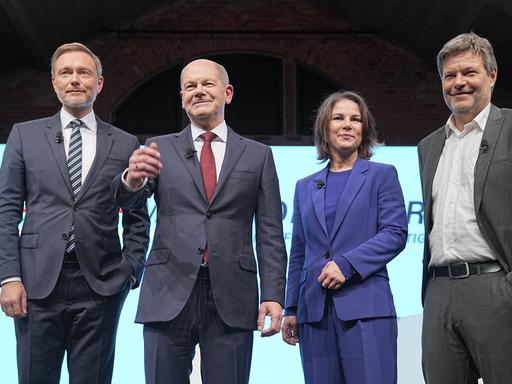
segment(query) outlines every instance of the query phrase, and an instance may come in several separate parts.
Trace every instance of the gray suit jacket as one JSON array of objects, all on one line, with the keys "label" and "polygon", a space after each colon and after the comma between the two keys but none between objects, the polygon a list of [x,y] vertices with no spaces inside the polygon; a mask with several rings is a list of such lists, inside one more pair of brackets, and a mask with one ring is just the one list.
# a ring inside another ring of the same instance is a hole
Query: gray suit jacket
[{"label": "gray suit jacket", "polygon": [[[120,292],[130,280],[130,274],[140,279],[149,238],[148,231],[149,216],[144,205],[123,212],[124,246],[122,251],[118,233],[118,206],[112,196],[112,178],[127,167],[129,157],[139,144],[135,137],[108,124],[97,118],[97,143],[95,160],[75,202],[70,182],[63,143],[57,143],[56,136],[61,130],[60,116],[50,117],[14,125],[8,139],[0,172],[0,280],[14,276],[21,276],[29,299],[39,299],[47,297],[51,292],[59,276],[65,251],[67,234],[74,221],[77,242],[76,251],[82,271],[90,287],[99,294],[107,296]],[[18,226],[25,203],[26,215],[20,235]]]},{"label": "gray suit jacket", "polygon": [[[271,151],[269,147],[242,137],[229,128],[225,156],[213,201],[208,203],[198,159],[193,150],[191,130],[189,126],[180,132],[146,140],[158,144],[163,167],[158,179],[148,185],[145,192],[127,196],[120,192],[117,197],[127,205],[154,193],[158,209],[157,226],[152,248],[147,261],[141,292],[136,320],[141,323],[172,320],[181,312],[193,289],[201,262],[203,249],[208,241],[209,264],[211,285],[217,310],[224,322],[231,326],[246,329],[255,329],[258,315],[258,283],[257,274],[259,273],[260,300],[278,301],[283,306],[286,265],[286,254],[283,237],[281,204],[278,181]],[[256,259],[253,250],[253,219],[256,227]],[[113,185],[118,189],[120,176]]]},{"label": "gray suit jacket", "polygon": [[[507,273],[507,279],[512,283],[511,269],[512,265],[512,110],[506,109],[501,109],[491,105],[488,121],[484,131],[482,142],[487,144],[487,148],[482,147],[475,165],[474,178],[474,203],[477,221],[483,236],[496,255],[500,263]],[[418,146],[419,161],[424,204],[425,243],[423,264],[424,269],[422,298],[424,297],[428,276],[427,268],[430,261],[430,250],[428,240],[428,235],[433,226],[432,213],[432,186],[439,159],[443,149],[446,137],[444,125],[422,140]]]}]

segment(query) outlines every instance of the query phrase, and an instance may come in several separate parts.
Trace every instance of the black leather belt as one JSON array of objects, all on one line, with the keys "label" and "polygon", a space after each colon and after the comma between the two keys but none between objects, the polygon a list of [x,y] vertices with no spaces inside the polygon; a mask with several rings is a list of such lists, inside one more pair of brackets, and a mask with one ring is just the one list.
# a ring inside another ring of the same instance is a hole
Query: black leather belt
[{"label": "black leather belt", "polygon": [[462,262],[453,263],[447,266],[439,267],[434,267],[430,268],[430,274],[432,278],[443,277],[448,277],[453,279],[457,279],[466,278],[471,275],[478,275],[488,273],[499,272],[502,268],[498,262],[494,261],[488,262],[472,263]]}]

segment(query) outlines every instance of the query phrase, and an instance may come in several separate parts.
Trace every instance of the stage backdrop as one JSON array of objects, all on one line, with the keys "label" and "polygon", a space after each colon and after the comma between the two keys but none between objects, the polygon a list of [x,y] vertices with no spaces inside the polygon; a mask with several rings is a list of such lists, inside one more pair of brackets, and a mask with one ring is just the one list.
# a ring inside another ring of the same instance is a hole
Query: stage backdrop
[{"label": "stage backdrop", "polygon": [[[409,235],[406,249],[388,266],[391,284],[399,320],[399,384],[421,384],[420,350],[421,306],[420,298],[422,249],[424,239],[422,222],[423,210],[416,152],[416,147],[384,147],[378,148],[372,160],[392,164],[397,168],[404,195],[409,224]],[[263,340],[256,332],[251,375],[251,384],[303,384],[303,380],[298,347],[291,347],[282,342],[280,334]],[[124,307],[119,326],[115,365],[113,382],[118,384],[133,383],[144,383],[142,326],[133,323],[139,291],[131,291]],[[283,211],[283,223],[287,249],[290,249],[292,227],[293,195],[296,181],[326,166],[317,162],[315,147],[292,147],[280,146],[272,148],[280,181]],[[3,383],[16,383],[17,379],[15,339],[13,321],[0,313],[0,373]],[[154,202],[150,200],[148,205],[152,218],[151,233],[154,231],[156,215]],[[61,383],[68,383],[67,371],[64,365]],[[200,383],[199,374],[195,368],[192,383]],[[4,145],[0,145],[0,156],[3,157]],[[197,361],[194,365],[197,369]]]}]

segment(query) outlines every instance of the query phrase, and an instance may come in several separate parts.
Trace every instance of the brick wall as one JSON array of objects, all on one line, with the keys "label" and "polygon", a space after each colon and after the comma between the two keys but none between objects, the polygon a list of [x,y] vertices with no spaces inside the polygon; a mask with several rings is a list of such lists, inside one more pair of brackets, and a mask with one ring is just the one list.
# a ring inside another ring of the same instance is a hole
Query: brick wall
[{"label": "brick wall", "polygon": [[[343,21],[342,16],[327,8],[300,1],[244,1],[189,0],[173,2],[144,15],[120,28],[102,32],[85,42],[102,60],[104,66],[105,86],[95,105],[95,112],[108,121],[114,109],[139,85],[157,73],[175,64],[208,54],[237,51],[265,53],[281,58],[285,61],[305,64],[323,73],[348,89],[360,91],[367,99],[377,120],[380,136],[388,145],[415,145],[419,139],[443,123],[449,114],[442,100],[440,85],[432,63],[424,63],[392,42],[386,41],[383,35],[355,29]],[[0,136],[4,141],[13,123],[56,113],[59,106],[50,83],[49,73],[20,69],[13,73],[0,75]]]}]

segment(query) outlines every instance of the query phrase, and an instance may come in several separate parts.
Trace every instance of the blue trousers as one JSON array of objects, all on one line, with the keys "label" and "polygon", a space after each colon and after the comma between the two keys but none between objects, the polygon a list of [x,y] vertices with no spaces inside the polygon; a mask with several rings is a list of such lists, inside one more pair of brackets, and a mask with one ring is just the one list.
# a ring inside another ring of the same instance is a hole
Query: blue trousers
[{"label": "blue trousers", "polygon": [[347,321],[341,321],[336,314],[332,299],[328,299],[325,315],[320,322],[299,324],[299,343],[305,380],[305,384],[397,384],[397,319],[392,317],[382,318],[372,318]]}]

